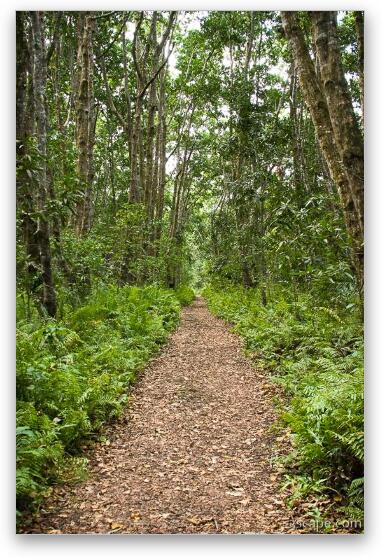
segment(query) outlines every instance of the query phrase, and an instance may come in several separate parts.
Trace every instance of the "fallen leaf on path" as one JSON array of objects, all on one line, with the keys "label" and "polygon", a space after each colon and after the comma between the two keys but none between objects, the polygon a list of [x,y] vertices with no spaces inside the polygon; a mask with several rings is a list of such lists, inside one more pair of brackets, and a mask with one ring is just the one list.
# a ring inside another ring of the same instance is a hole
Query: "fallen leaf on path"
[{"label": "fallen leaf on path", "polygon": [[64,533],[61,530],[57,529],[51,529],[53,530],[49,530],[48,533],[49,534],[57,535],[58,533],[58,535]]},{"label": "fallen leaf on path", "polygon": [[224,492],[228,495],[236,497],[240,497],[243,496],[243,491],[244,491],[241,487],[241,489],[229,491]]},{"label": "fallen leaf on path", "polygon": [[114,530],[123,528],[123,524],[118,523],[116,522],[112,522],[111,525],[111,529]]}]

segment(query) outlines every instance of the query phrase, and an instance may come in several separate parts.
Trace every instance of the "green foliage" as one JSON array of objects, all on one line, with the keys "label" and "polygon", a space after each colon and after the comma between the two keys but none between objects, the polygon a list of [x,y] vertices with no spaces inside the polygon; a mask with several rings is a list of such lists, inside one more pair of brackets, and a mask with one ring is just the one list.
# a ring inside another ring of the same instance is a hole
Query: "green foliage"
[{"label": "green foliage", "polygon": [[193,289],[187,285],[183,284],[178,286],[175,290],[175,294],[178,300],[182,306],[185,306],[190,304],[194,301],[195,297],[195,293]]},{"label": "green foliage", "polygon": [[294,480],[295,497],[316,492],[335,491],[348,501],[347,512],[353,517],[362,512],[363,500],[362,490],[363,460],[363,355],[362,329],[356,307],[345,309],[321,306],[310,294],[302,294],[296,299],[291,298],[290,290],[276,288],[272,294],[272,301],[265,307],[260,305],[259,292],[226,284],[207,288],[203,291],[211,311],[235,324],[235,328],[245,340],[246,348],[260,356],[272,372],[272,379],[284,387],[289,396],[288,407],[282,412],[281,419],[291,430],[293,442],[293,451],[285,462],[297,476],[304,479],[304,490],[300,480]]},{"label": "green foliage", "polygon": [[93,291],[86,305],[68,313],[64,320],[46,320],[20,321],[17,331],[17,502],[20,510],[37,505],[51,483],[71,476],[75,479],[84,472],[84,461],[75,456],[85,441],[93,439],[97,431],[106,421],[119,416],[128,397],[128,390],[137,373],[165,341],[179,321],[180,304],[177,297],[184,303],[191,298],[191,291],[184,285],[176,295],[155,285],[142,288],[126,286],[122,288],[113,287]]}]

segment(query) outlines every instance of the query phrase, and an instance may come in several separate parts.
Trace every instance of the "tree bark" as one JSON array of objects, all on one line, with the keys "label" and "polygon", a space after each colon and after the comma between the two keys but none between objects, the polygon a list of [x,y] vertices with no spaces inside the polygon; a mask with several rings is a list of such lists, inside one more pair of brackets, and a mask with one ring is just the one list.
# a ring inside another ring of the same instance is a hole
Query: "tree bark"
[{"label": "tree bark", "polygon": [[16,143],[16,163],[17,167],[16,182],[17,207],[20,213],[22,232],[27,257],[26,270],[28,281],[27,289],[29,293],[41,286],[40,259],[40,253],[37,241],[37,222],[34,216],[35,208],[35,201],[33,195],[33,177],[27,163],[28,147],[34,126],[34,96],[32,72],[33,59],[31,54],[33,49],[32,40],[28,41],[27,31],[28,17],[26,12],[16,12]]},{"label": "tree bark", "polygon": [[33,39],[33,67],[37,146],[40,158],[38,174],[38,207],[39,211],[38,226],[36,234],[40,253],[40,257],[42,276],[42,287],[41,300],[42,304],[49,316],[54,317],[57,309],[56,298],[51,261],[50,240],[50,234],[47,214],[46,213],[46,199],[48,190],[47,181],[47,125],[45,93],[46,81],[47,74],[45,40],[43,28],[43,16],[41,12],[31,12]]},{"label": "tree bark", "polygon": [[[148,219],[151,213],[153,181],[154,149],[155,129],[155,119],[157,95],[157,80],[154,80],[149,87],[149,94],[147,108],[148,117],[147,120],[147,131],[146,154],[146,172],[144,190],[144,196]],[[156,72],[159,61],[159,56],[156,51],[157,41],[157,12],[154,11],[151,24],[151,29],[149,41],[153,52],[151,72],[154,74]],[[148,226],[150,226],[150,222],[148,222]]]},{"label": "tree bark", "polygon": [[298,74],[302,92],[312,118],[316,134],[322,151],[327,162],[331,177],[337,187],[343,210],[348,233],[352,244],[352,258],[359,288],[361,291],[363,286],[363,233],[359,218],[359,214],[353,198],[352,191],[348,178],[348,174],[344,170],[340,154],[335,141],[333,129],[326,98],[322,91],[300,26],[298,21],[296,12],[282,12],[282,20],[285,33],[290,45]]},{"label": "tree bark", "polygon": [[364,13],[356,10],[355,15],[355,23],[357,36],[358,50],[359,79],[360,93],[360,97],[362,116],[362,121],[364,121]]},{"label": "tree bark", "polygon": [[364,165],[363,138],[353,109],[351,97],[342,66],[337,34],[336,12],[330,11],[312,12],[313,34],[319,63],[321,84],[326,99],[335,142],[349,183],[351,192],[358,217],[360,228],[363,234],[364,208]]},{"label": "tree bark", "polygon": [[80,14],[78,25],[78,51],[77,55],[78,73],[78,86],[76,102],[76,143],[78,156],[77,161],[77,173],[80,183],[80,191],[83,198],[77,203],[76,214],[76,233],[81,236],[90,230],[92,222],[92,185],[94,177],[93,158],[96,118],[94,103],[93,80],[93,68],[94,64],[93,55],[92,37],[95,23],[91,15],[87,12]]},{"label": "tree bark", "polygon": [[292,141],[293,163],[293,177],[296,200],[299,207],[301,207],[303,202],[303,192],[304,188],[303,179],[301,160],[300,156],[301,152],[299,142],[298,126],[297,105],[297,76],[293,61],[290,70],[290,82],[289,105]]},{"label": "tree bark", "polygon": [[157,251],[160,240],[162,231],[162,225],[164,205],[164,198],[166,175],[166,148],[167,126],[166,99],[165,91],[166,83],[166,69],[163,69],[161,73],[160,83],[158,116],[159,120],[158,147],[159,156],[158,183],[158,190],[156,200],[156,205],[155,214],[156,224],[155,239],[157,244],[156,249]]}]

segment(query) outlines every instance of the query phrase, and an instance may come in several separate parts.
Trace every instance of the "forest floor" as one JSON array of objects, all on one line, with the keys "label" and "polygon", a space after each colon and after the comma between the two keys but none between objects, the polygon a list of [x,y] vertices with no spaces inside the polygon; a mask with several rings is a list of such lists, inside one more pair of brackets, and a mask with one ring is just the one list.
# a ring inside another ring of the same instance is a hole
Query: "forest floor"
[{"label": "forest floor", "polygon": [[195,303],[183,310],[181,324],[166,346],[141,375],[134,387],[124,417],[106,427],[107,441],[98,444],[89,451],[89,478],[81,484],[55,487],[51,497],[46,501],[37,518],[24,533],[71,534],[96,533],[122,534],[127,533],[298,533],[295,511],[285,505],[286,494],[281,494],[279,487],[281,472],[274,464],[274,458],[288,451],[288,439],[271,425],[276,421],[273,399],[277,390],[243,353],[241,342],[226,323],[209,313],[203,300],[197,299]]}]

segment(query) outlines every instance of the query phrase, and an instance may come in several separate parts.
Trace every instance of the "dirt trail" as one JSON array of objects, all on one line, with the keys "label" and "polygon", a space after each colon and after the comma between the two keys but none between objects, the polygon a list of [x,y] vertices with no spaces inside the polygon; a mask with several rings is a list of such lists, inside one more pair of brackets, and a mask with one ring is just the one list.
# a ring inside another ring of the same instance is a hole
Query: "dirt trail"
[{"label": "dirt trail", "polygon": [[40,513],[40,519],[28,532],[35,533],[272,533],[292,532],[293,512],[285,507],[278,488],[278,475],[270,463],[284,443],[268,430],[276,418],[272,403],[274,389],[267,381],[263,372],[256,370],[242,352],[239,339],[223,321],[211,315],[202,300],[197,300],[192,306],[183,310],[181,325],[171,338],[169,344],[142,374],[132,392],[128,409],[121,420],[107,429],[109,444],[100,444],[91,453],[89,480],[79,485],[57,488]]}]

